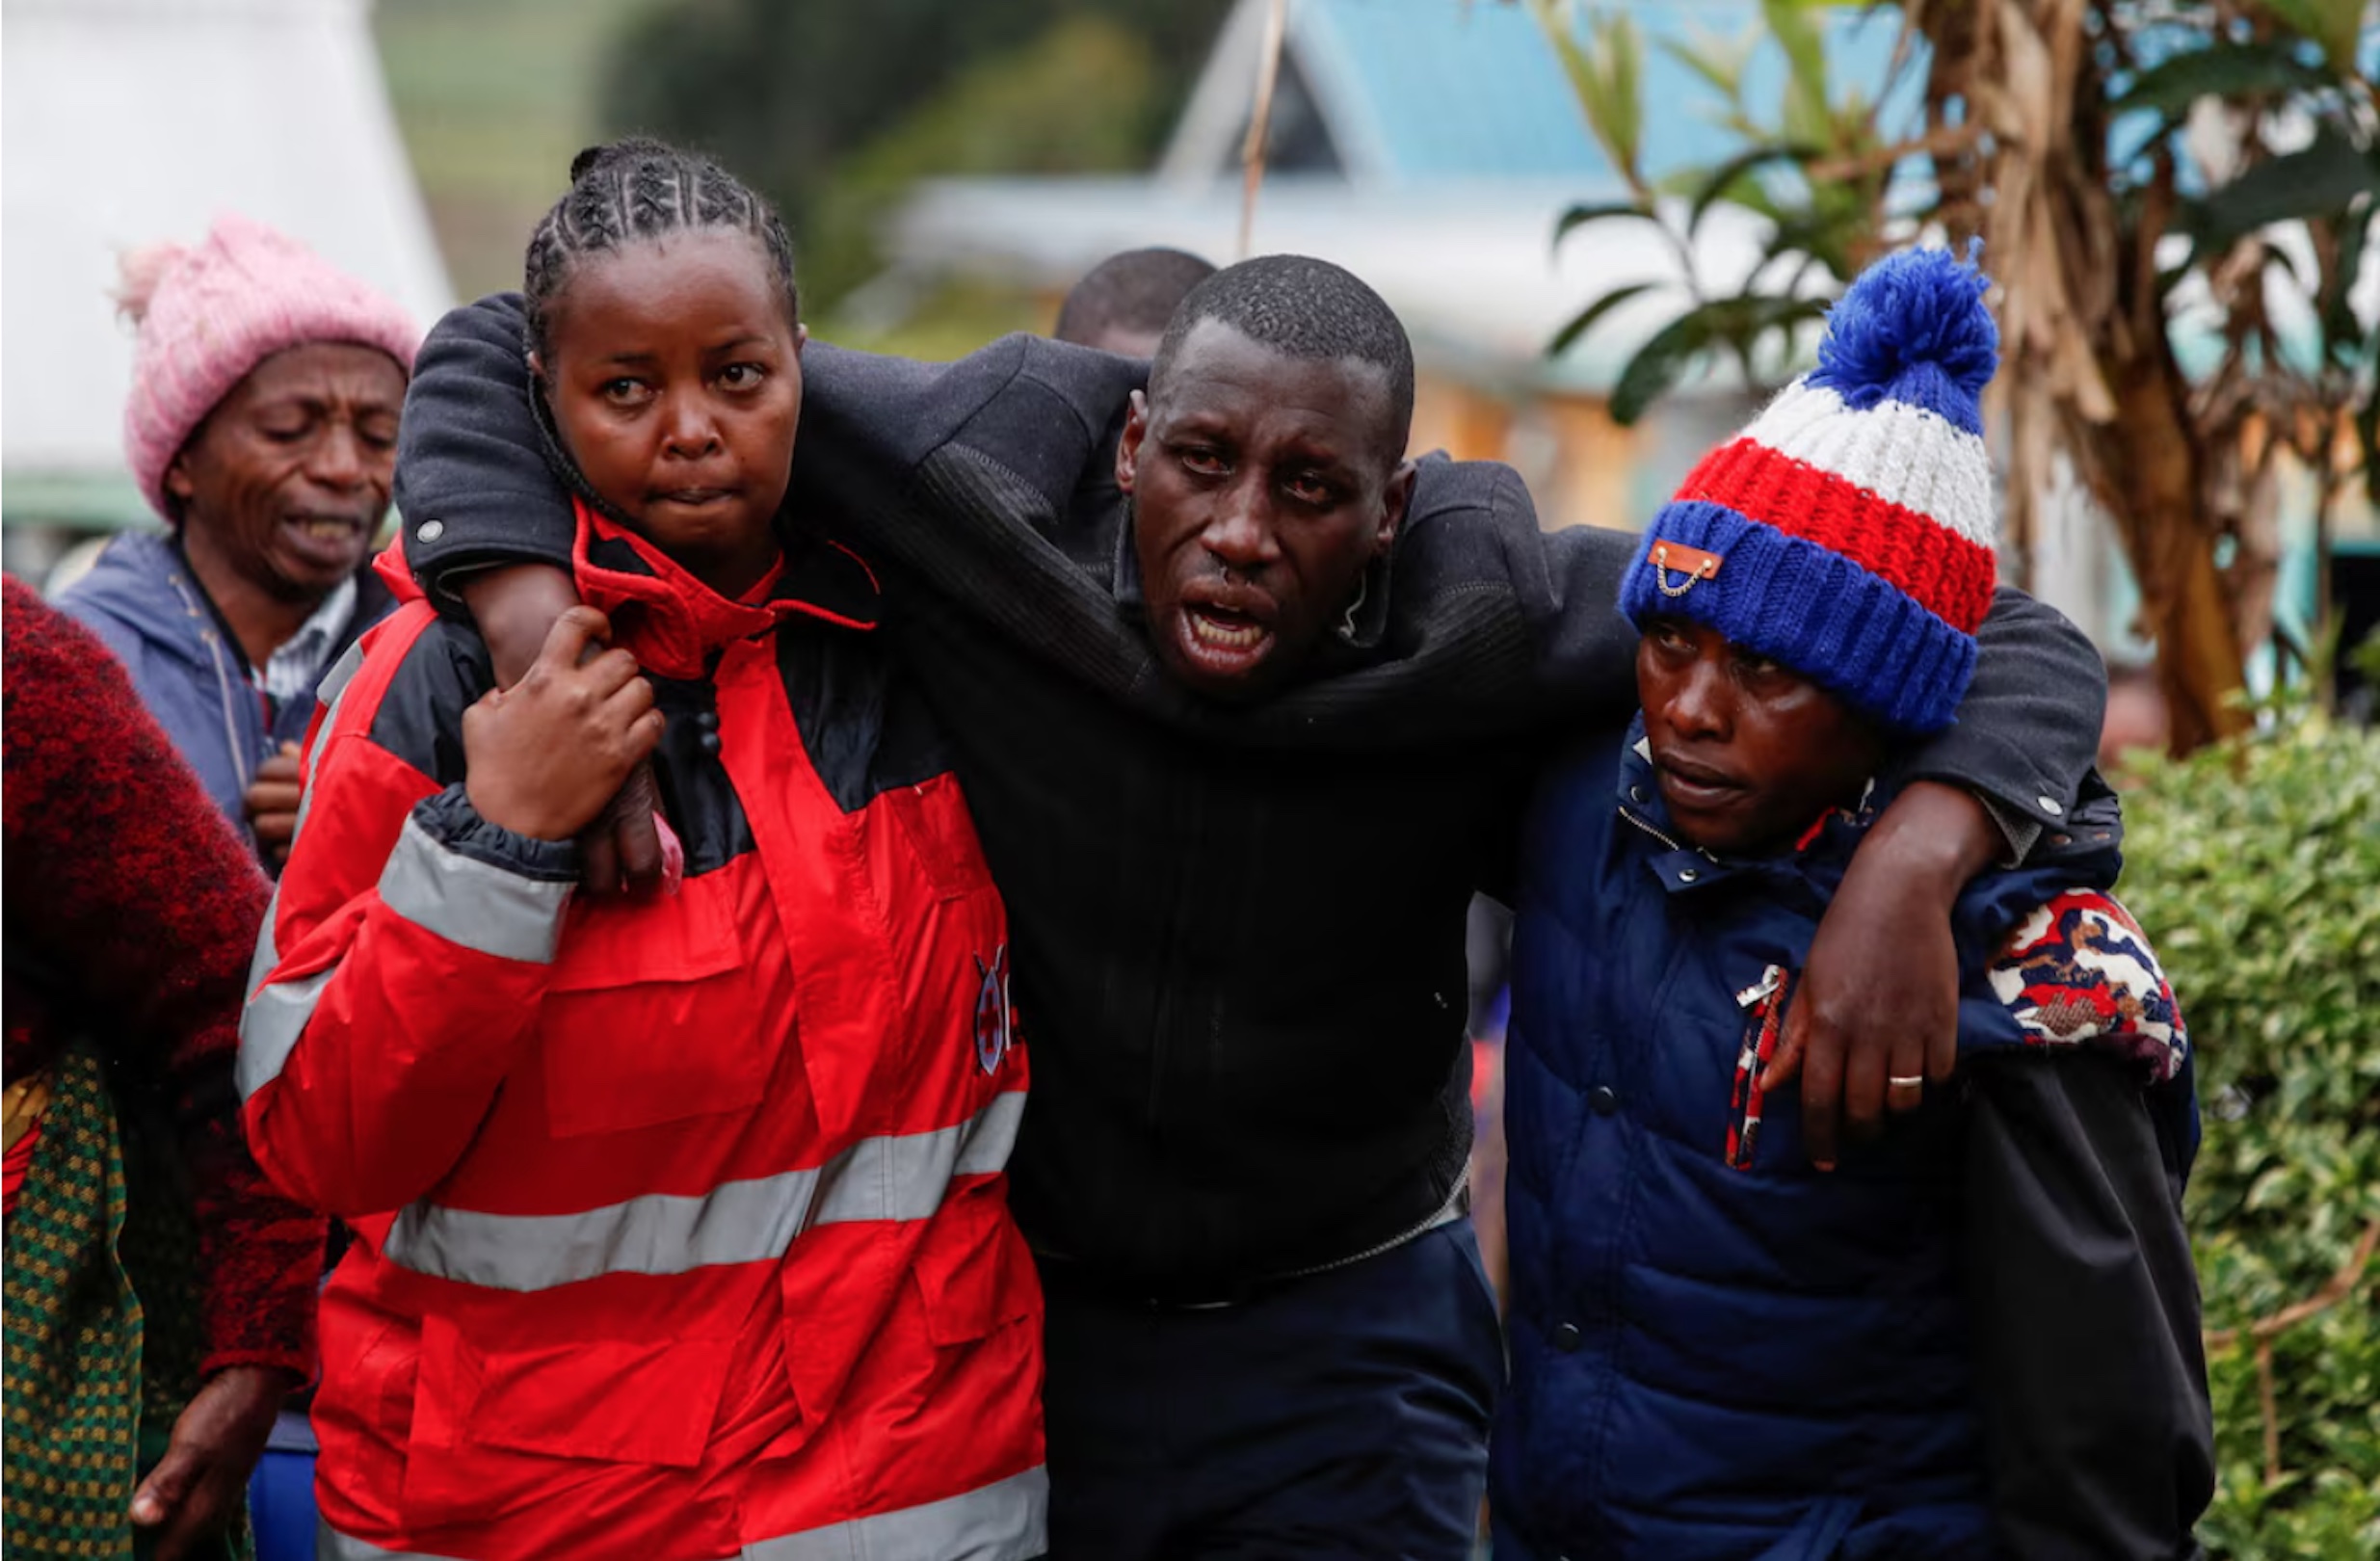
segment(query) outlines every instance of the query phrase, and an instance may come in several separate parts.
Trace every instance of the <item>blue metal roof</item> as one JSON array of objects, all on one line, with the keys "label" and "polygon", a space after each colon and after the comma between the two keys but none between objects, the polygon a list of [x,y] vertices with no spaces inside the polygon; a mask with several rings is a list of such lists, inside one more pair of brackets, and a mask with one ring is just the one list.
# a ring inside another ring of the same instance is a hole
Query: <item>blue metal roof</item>
[{"label": "blue metal roof", "polygon": [[[1618,176],[1594,138],[1559,60],[1527,7],[1509,0],[1292,0],[1290,42],[1351,176],[1399,181],[1442,178],[1576,176],[1588,187],[1614,184]],[[1718,91],[1657,43],[1746,38],[1758,25],[1759,9],[1755,0],[1618,0],[1593,9],[1628,14],[1643,37],[1644,158],[1650,176],[1719,162],[1741,147],[1740,139],[1716,122]],[[1837,7],[1828,27],[1830,65],[1837,78],[1875,94],[1886,81],[1896,30],[1891,19]],[[1783,97],[1786,68],[1781,48],[1764,41],[1753,55],[1745,79],[1757,115],[1770,118]],[[1906,113],[1888,118],[1915,123],[1915,92]]]},{"label": "blue metal roof", "polygon": [[1296,54],[1350,171],[1394,179],[1561,174],[1605,166],[1560,63],[1531,14],[1521,5],[1443,0],[1292,0],[1291,20]]}]

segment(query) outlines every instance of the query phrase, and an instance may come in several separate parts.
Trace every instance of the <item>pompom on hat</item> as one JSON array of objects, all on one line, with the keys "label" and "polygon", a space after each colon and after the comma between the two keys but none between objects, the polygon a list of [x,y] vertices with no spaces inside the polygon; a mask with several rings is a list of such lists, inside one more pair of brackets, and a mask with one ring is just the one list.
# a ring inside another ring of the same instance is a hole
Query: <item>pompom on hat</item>
[{"label": "pompom on hat", "polygon": [[1636,560],[1622,580],[1621,608],[1638,627],[1662,615],[1691,618],[1811,678],[1889,729],[1920,734],[1949,726],[1973,672],[1976,630],[1989,609],[1996,582],[1994,489],[1977,400],[1997,367],[1998,332],[1982,299],[1990,281],[1974,265],[1939,249],[1898,251],[1864,271],[1829,313],[1817,367],[1785,388],[1741,434],[1708,453],[1648,527]]},{"label": "pompom on hat", "polygon": [[156,245],[123,256],[118,303],[139,329],[123,426],[126,459],[144,494],[160,516],[175,518],[164,483],[166,471],[206,416],[261,361],[279,351],[315,342],[351,342],[385,351],[409,375],[421,333],[404,309],[382,293],[332,266],[293,238],[250,218],[225,214],[198,247]]}]

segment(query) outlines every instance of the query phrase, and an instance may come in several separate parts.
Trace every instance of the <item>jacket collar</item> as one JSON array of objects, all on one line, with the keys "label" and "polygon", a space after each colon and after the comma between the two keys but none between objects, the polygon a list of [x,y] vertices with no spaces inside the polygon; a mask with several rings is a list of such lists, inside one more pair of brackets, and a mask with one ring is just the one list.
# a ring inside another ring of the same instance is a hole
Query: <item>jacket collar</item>
[{"label": "jacket collar", "polygon": [[111,540],[84,577],[70,588],[72,599],[109,614],[153,651],[192,667],[211,664],[201,634],[217,622],[212,606],[167,536],[145,532],[126,532]]},{"label": "jacket collar", "polygon": [[[175,537],[150,532],[127,532],[112,540],[84,578],[73,587],[75,598],[106,611],[156,653],[191,667],[213,668],[217,663],[203,636],[211,628],[229,667],[244,677],[250,670],[237,636],[193,570]],[[386,613],[392,600],[388,570],[375,559],[357,571],[353,607],[325,643],[318,669],[325,669],[361,631]],[[408,593],[411,578],[400,569]]]},{"label": "jacket collar", "polygon": [[673,678],[701,676],[713,653],[731,641],[767,632],[788,615],[800,614],[856,631],[875,628],[880,619],[882,586],[868,563],[839,543],[811,535],[781,510],[774,524],[785,548],[784,566],[760,603],[745,605],[719,596],[634,533],[626,518],[595,492],[562,440],[544,394],[532,376],[531,405],[551,468],[560,474],[573,497],[578,523],[573,570],[581,596],[615,618],[615,636],[650,670]]},{"label": "jacket collar", "polygon": [[756,601],[745,602],[722,597],[644,539],[579,500],[576,507],[578,530],[574,555],[574,577],[582,598],[613,618],[615,640],[650,671],[674,679],[701,676],[715,653],[732,641],[768,634],[789,617],[804,616],[843,628],[865,631],[878,624],[882,587],[868,565],[855,553],[829,540],[802,535],[787,542],[783,566]]}]

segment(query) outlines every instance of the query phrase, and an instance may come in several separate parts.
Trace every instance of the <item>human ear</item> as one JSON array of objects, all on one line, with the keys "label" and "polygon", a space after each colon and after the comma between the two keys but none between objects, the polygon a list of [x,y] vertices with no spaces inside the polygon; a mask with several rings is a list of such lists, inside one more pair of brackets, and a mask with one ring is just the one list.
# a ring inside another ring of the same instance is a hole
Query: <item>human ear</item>
[{"label": "human ear", "polygon": [[808,334],[806,325],[796,321],[793,330],[793,346],[795,358],[799,359],[808,339]]},{"label": "human ear", "polygon": [[1382,510],[1375,536],[1375,556],[1387,552],[1392,544],[1409,507],[1416,476],[1416,465],[1409,460],[1400,463],[1384,489]]},{"label": "human ear", "polygon": [[1134,491],[1138,454],[1147,432],[1149,406],[1145,391],[1135,390],[1130,393],[1127,418],[1117,447],[1115,462],[1115,478],[1120,490],[1128,495]]},{"label": "human ear", "polygon": [[163,477],[163,486],[170,496],[186,504],[195,496],[195,484],[187,469],[186,457],[178,454],[170,464]]}]

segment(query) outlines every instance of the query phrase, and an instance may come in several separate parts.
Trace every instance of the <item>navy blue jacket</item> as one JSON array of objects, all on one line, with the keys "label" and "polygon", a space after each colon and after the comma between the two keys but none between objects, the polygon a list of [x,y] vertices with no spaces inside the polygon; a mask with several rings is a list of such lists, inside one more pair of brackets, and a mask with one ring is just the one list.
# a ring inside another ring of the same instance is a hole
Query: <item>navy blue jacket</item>
[{"label": "navy blue jacket", "polygon": [[[287,743],[302,742],[316,704],[312,694],[272,701],[252,684],[244,652],[225,627],[182,553],[169,538],[151,533],[129,533],[114,538],[87,573],[61,594],[56,604],[96,635],[128,670],[135,690],[236,829],[253,844],[243,800],[258,767]],[[367,569],[359,576],[356,611],[344,632],[323,658],[327,670],[361,631],[385,615],[393,604],[386,589]]]},{"label": "navy blue jacket", "polygon": [[[1781,1020],[1821,914],[1888,786],[1793,851],[1752,861],[1717,860],[1676,839],[1635,734],[1626,743],[1608,733],[1551,773],[1530,813],[1519,911],[1506,1094],[1514,1380],[1494,1440],[1494,1509],[1533,1554],[1702,1561],[1841,1557],[2183,1556],[2211,1477],[2203,1364],[2179,1195],[2197,1136],[2186,1036],[2146,940],[2110,898],[2121,833],[2111,803],[2083,808],[2023,867],[1986,874],[1959,901],[1961,1080],[1824,1175],[1808,1165],[1792,1089],[1767,1100],[1750,1131],[1737,1073],[1769,1014]],[[2007,1208],[2041,1182],[1979,1118],[1977,1084],[1997,1068],[2030,1089],[2049,1079],[2106,1096],[2110,1128],[2084,1127],[2064,1152],[2097,1160],[2130,1194],[2102,1211],[2062,1193],[2029,1200],[2067,1231],[2083,1298],[2030,1317],[1976,1295],[2015,1295],[2048,1257],[2007,1234]],[[2088,1368],[2038,1434],[2000,1415],[1978,1374],[1997,1322],[2085,1353]],[[2074,1465],[2085,1495],[2014,1495],[2003,1522],[1997,1490],[2043,1483],[2041,1461]],[[1974,1229],[2002,1233],[1978,1250]]]}]

